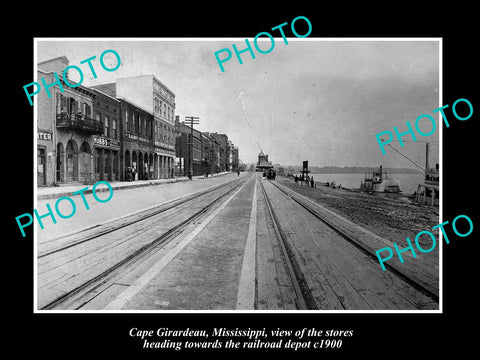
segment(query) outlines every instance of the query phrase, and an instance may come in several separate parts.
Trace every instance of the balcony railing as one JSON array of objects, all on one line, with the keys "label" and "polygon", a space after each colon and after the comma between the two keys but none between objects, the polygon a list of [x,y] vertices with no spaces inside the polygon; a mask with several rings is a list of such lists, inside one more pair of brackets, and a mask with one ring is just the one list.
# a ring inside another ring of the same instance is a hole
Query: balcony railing
[{"label": "balcony railing", "polygon": [[56,115],[57,122],[56,126],[59,128],[78,130],[95,134],[103,134],[103,127],[101,122],[96,121],[91,118],[81,114],[72,114],[62,113]]}]

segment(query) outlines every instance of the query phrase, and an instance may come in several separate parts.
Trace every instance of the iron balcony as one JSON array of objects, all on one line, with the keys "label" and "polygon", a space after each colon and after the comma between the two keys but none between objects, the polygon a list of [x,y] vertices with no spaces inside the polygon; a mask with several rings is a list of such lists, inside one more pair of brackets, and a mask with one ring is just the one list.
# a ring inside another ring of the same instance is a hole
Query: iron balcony
[{"label": "iron balcony", "polygon": [[103,134],[103,128],[102,123],[93,119],[82,114],[72,114],[62,113],[56,115],[57,122],[56,125],[57,128],[77,130],[94,134]]}]

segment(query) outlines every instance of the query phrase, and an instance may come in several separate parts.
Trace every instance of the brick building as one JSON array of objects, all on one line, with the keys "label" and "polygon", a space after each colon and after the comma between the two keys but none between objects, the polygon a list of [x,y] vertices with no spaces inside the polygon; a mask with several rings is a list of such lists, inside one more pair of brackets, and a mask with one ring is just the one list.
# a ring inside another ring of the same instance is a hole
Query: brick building
[{"label": "brick building", "polygon": [[[37,96],[37,127],[38,137],[43,139],[37,141],[37,185],[52,185],[56,183],[80,183],[89,184],[95,182],[94,170],[94,160],[92,150],[94,146],[93,136],[102,134],[103,128],[102,124],[93,118],[93,105],[96,95],[91,89],[81,85],[71,87],[64,83],[60,75],[70,62],[63,56],[46,61],[37,64],[38,75],[44,78],[47,84],[52,84],[57,81],[56,85],[49,87],[50,98],[45,90],[40,92]],[[76,84],[68,79],[68,73],[67,80],[70,84]],[[62,93],[59,83],[63,89]]]},{"label": "brick building", "polygon": [[228,136],[225,134],[211,133],[211,135],[219,145],[219,150],[218,161],[219,171],[229,171],[228,166],[228,155],[229,157],[228,148]]},{"label": "brick building", "polygon": [[111,181],[117,181],[123,178],[120,168],[120,156],[121,144],[120,139],[121,135],[120,128],[120,101],[117,99],[97,89],[93,89],[96,96],[93,102],[93,112],[95,121],[100,122],[103,128],[102,134],[97,135],[93,135],[94,176],[96,181],[102,180]]},{"label": "brick building", "polygon": [[[192,136],[192,131],[190,127],[180,122],[178,115],[175,120],[176,142],[176,157],[180,158],[181,167],[179,169],[179,176],[187,176],[190,168],[193,168],[193,176],[205,175],[204,151],[202,143],[202,133],[194,128],[193,131],[193,139]],[[192,150],[193,152],[193,159],[192,156]]]},{"label": "brick building", "polygon": [[116,79],[116,94],[117,98],[123,99],[145,110],[153,116],[152,129],[148,131],[152,134],[153,148],[151,162],[149,153],[149,175],[153,178],[172,178],[174,174],[175,146],[175,94],[165,85],[153,75],[143,75],[131,77]]}]

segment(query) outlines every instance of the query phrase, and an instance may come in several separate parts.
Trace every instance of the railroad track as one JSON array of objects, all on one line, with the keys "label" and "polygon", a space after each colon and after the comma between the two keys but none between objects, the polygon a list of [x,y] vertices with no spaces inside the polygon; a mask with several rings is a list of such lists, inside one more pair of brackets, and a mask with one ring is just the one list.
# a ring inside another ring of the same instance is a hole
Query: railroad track
[{"label": "railroad track", "polygon": [[[344,228],[340,227],[323,214],[312,201],[273,181],[267,181],[268,193],[261,181],[262,191],[279,233],[292,269],[305,303],[308,309],[384,309],[408,308],[419,309],[437,309],[439,300],[438,293],[438,285],[433,284],[428,275],[418,271],[414,272],[400,266],[392,266],[387,274],[379,269],[378,260],[372,248],[366,245]],[[283,206],[290,201],[296,205]],[[301,226],[303,218],[307,225]],[[389,291],[390,286],[395,291]],[[397,295],[399,300],[394,300]]]},{"label": "railroad track", "polygon": [[266,205],[267,211],[273,227],[276,240],[277,240],[281,250],[282,258],[285,268],[289,277],[295,293],[295,303],[298,310],[303,310],[312,309],[314,306],[314,302],[306,286],[301,286],[301,284],[305,284],[301,273],[297,267],[292,262],[292,251],[287,247],[289,246],[280,227],[278,218],[274,211],[270,200],[269,199],[262,181],[261,179],[259,182],[262,195]]},{"label": "railroad track", "polygon": [[[113,283],[126,272],[148,261],[149,258],[165,247],[189,227],[193,226],[247,181],[250,175],[235,180],[147,210],[108,224],[102,228],[95,227],[72,235],[66,243],[41,252],[38,256],[38,271],[39,297],[38,306],[39,310],[66,309],[80,309]],[[162,225],[166,223],[175,225]]]},{"label": "railroad track", "polygon": [[[228,185],[228,184],[222,184],[184,196],[180,198],[171,200],[145,210],[140,211],[135,213],[107,223],[102,225],[97,225],[66,235],[61,236],[50,240],[39,245],[37,258],[39,259],[67,249],[89,241],[103,235],[105,235],[157,215],[189,202],[193,199],[202,197],[210,194]],[[243,179],[237,179],[233,182],[238,182]],[[49,245],[53,243],[55,245]]]}]

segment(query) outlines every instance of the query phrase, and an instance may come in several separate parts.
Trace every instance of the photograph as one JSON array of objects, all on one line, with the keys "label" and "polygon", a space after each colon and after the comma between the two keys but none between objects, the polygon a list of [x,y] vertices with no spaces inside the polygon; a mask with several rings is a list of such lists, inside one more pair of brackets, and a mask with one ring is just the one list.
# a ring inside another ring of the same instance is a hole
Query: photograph
[{"label": "photograph", "polygon": [[10,295],[5,349],[19,355],[55,358],[68,356],[172,359],[188,356],[272,358],[280,356],[343,359],[401,356],[426,358],[452,352],[463,359],[475,352],[474,289],[477,277],[478,215],[476,176],[478,97],[474,11],[466,5],[445,7],[410,4],[389,7],[372,4],[261,4],[163,4],[31,4],[15,14],[15,27],[5,21],[4,63],[7,77],[4,180],[6,192],[7,261],[5,293]]},{"label": "photograph", "polygon": [[[362,39],[278,38],[263,36],[252,41],[239,39],[36,39],[36,79],[25,91],[35,101],[37,137],[35,218],[18,219],[24,227],[30,219],[36,234],[36,311],[173,311],[182,310],[203,311],[432,311],[440,309],[439,228],[427,233],[419,233],[440,222],[441,163],[439,134],[441,83],[441,39]],[[468,107],[456,105],[463,116]]]}]

